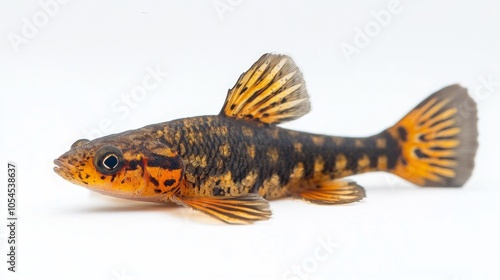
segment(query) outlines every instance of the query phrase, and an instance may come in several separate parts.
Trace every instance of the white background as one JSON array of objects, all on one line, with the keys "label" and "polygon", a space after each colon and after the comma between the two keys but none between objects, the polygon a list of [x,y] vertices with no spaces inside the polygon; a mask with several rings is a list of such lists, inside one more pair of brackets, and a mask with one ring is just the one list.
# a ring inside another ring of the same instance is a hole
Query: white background
[{"label": "white background", "polygon": [[[47,13],[42,6],[49,1],[1,1],[0,6],[0,144],[1,182],[0,279],[306,279],[500,279],[500,181],[498,177],[500,101],[500,85],[485,87],[485,80],[500,81],[500,5],[498,1],[399,1],[397,10],[382,27],[373,20],[381,10],[386,10],[390,1],[201,1],[74,1],[50,6]],[[391,175],[379,173],[354,178],[367,189],[367,199],[353,205],[326,207],[289,199],[271,202],[273,219],[248,226],[228,226],[187,209],[107,198],[66,182],[52,171],[52,160],[67,150],[74,141],[101,130],[104,135],[177,118],[218,113],[228,90],[248,67],[266,51],[291,55],[304,73],[313,106],[312,113],[284,127],[312,132],[348,136],[363,136],[376,133],[394,123],[421,100],[438,89],[457,82],[466,87],[478,104],[480,143],[473,176],[462,189],[419,188]],[[6,261],[6,163],[10,159],[18,164],[19,184],[18,273],[8,272]],[[123,103],[155,68],[169,74],[131,106]],[[368,26],[373,36],[351,56],[343,55],[342,44],[356,45],[356,38]],[[334,244],[327,251],[321,247],[325,242]],[[292,274],[293,267],[304,274]]]}]

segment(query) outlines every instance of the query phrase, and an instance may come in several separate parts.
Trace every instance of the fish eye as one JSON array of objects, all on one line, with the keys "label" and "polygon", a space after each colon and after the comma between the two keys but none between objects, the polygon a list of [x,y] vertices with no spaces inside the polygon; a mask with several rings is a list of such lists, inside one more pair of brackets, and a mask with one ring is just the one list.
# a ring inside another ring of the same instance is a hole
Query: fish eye
[{"label": "fish eye", "polygon": [[76,141],[71,145],[71,149],[75,148],[88,143],[91,141],[87,139],[80,139]]},{"label": "fish eye", "polygon": [[94,160],[94,165],[99,172],[106,175],[110,175],[115,173],[122,168],[124,163],[124,159],[122,151],[116,147],[108,145],[109,146],[104,146],[98,149],[95,155]]}]

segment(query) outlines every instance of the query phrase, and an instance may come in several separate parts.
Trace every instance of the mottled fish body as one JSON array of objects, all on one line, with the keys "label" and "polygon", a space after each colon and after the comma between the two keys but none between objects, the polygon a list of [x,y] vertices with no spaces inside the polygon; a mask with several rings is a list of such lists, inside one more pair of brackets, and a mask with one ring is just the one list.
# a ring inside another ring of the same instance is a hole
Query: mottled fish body
[{"label": "mottled fish body", "polygon": [[248,71],[242,74],[236,84],[229,92],[220,115],[194,117],[156,124],[92,140],[79,140],[73,144],[71,149],[56,160],[55,171],[65,179],[101,193],[124,198],[160,202],[173,202],[196,209],[229,223],[246,223],[269,218],[271,214],[267,200],[290,196],[297,197],[319,204],[340,204],[358,201],[365,197],[365,190],[353,181],[340,179],[346,176],[373,171],[391,172],[420,186],[462,186],[471,175],[477,146],[477,114],[475,104],[465,89],[457,85],[447,87],[431,95],[394,126],[374,136],[363,138],[339,137],[307,133],[280,128],[277,124],[301,117],[311,109],[301,72],[288,56],[265,54]]}]

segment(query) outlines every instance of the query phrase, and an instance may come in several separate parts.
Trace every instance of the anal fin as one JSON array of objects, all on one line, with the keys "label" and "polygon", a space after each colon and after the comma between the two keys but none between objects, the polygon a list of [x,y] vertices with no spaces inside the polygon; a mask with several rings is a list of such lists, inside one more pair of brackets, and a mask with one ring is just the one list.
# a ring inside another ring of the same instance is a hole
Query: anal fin
[{"label": "anal fin", "polygon": [[365,192],[364,188],[357,184],[356,182],[347,180],[333,180],[319,183],[315,187],[298,191],[295,196],[302,198],[310,202],[317,204],[344,204],[359,201],[365,197]]},{"label": "anal fin", "polygon": [[235,197],[219,197],[215,196],[203,197],[177,197],[175,202],[190,207],[230,224],[248,224],[256,221],[269,219],[271,215],[269,204],[265,199],[254,193]]}]

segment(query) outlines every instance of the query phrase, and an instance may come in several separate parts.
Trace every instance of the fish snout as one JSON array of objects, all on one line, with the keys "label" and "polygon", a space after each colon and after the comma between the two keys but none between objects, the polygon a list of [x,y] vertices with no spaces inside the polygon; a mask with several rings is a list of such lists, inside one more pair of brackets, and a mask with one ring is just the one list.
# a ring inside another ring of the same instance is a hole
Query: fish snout
[{"label": "fish snout", "polygon": [[69,167],[67,162],[65,162],[59,158],[57,160],[56,158],[53,162],[55,166],[53,168],[54,172],[64,178],[67,178],[70,172],[70,167]]}]

